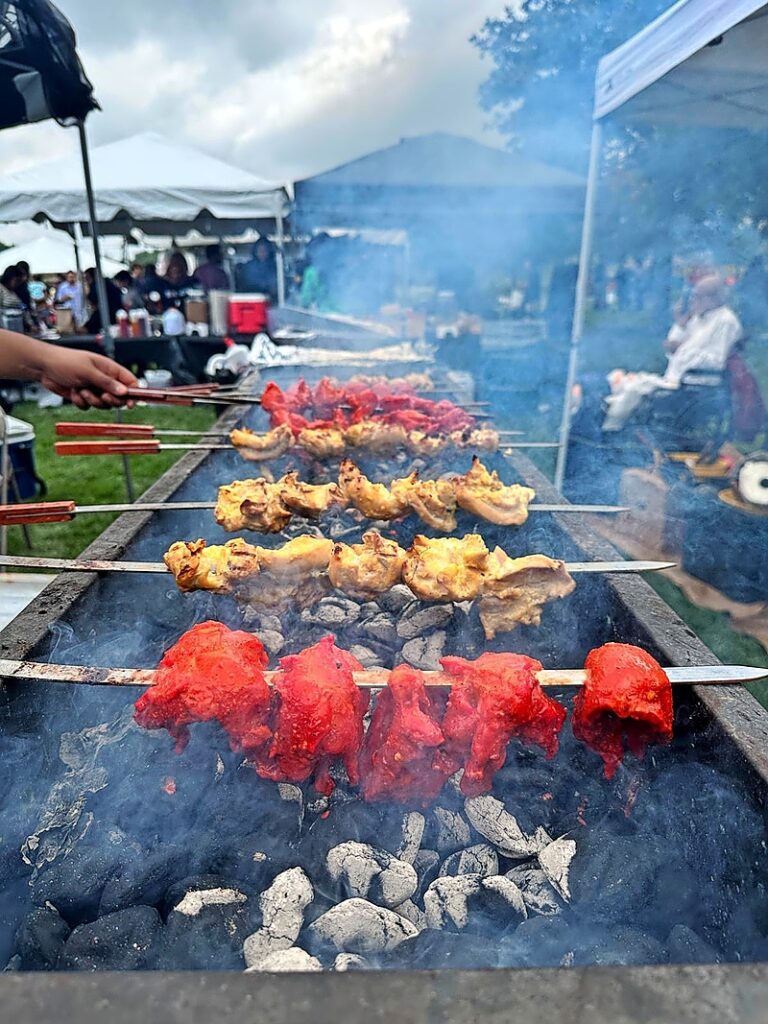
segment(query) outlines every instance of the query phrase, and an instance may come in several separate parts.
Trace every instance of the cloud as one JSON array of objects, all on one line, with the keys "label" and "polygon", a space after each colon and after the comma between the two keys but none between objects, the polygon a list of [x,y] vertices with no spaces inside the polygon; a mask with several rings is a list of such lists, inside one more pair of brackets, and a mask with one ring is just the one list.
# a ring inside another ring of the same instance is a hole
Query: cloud
[{"label": "cloud", "polygon": [[[92,142],[101,144],[139,131],[156,130],[240,165],[267,179],[286,180],[317,172],[411,134],[439,130],[471,135],[497,144],[478,105],[477,88],[488,70],[468,40],[488,15],[499,13],[501,5],[490,1],[487,11],[463,0],[325,0],[198,0],[134,0],[117,13],[114,4],[80,0],[57,0],[77,32],[80,51],[104,111],[88,119]],[[15,170],[77,150],[76,136],[55,126],[44,124],[0,135],[0,171]]]}]

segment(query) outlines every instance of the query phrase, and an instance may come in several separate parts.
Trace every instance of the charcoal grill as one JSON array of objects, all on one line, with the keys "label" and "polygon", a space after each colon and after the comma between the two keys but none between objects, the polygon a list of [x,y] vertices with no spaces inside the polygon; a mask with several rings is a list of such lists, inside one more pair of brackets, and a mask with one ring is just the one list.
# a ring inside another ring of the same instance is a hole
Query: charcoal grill
[{"label": "charcoal grill", "polygon": [[[168,1021],[238,1021],[255,1017],[264,1022],[317,1022],[359,1019],[363,1014],[375,1021],[423,1022],[434,1019],[450,1021],[573,1021],[588,1013],[591,1023],[661,1019],[762,1021],[768,1000],[768,963],[720,965],[551,969],[415,970],[296,976],[156,972],[109,975],[5,973],[0,980],[0,992],[7,1015],[35,1013],[37,1020],[104,1019],[105,1011],[116,1024],[160,1011]],[[56,579],[32,605],[0,634],[0,658],[150,666],[180,632],[207,615],[227,619],[237,611],[201,594],[195,603],[174,592],[168,579],[100,577],[76,573]],[[521,650],[540,658],[550,667],[580,664],[589,648],[612,639],[641,645],[665,664],[707,664],[716,659],[640,577],[618,576],[585,580],[572,598],[548,609],[540,630],[521,630],[496,642],[497,649]],[[701,762],[736,779],[754,815],[763,815],[768,781],[768,713],[743,689],[702,688],[676,695],[676,748],[685,762]],[[54,764],[62,729],[97,724],[127,704],[129,695],[86,688],[46,688],[35,684],[9,689],[3,701],[4,726],[20,751],[37,746],[43,766]],[[214,521],[187,513],[153,514],[122,516],[88,548],[88,558],[156,559],[172,539],[217,538]],[[577,516],[541,515],[513,534],[482,526],[487,543],[502,543],[511,552],[541,550],[568,558],[613,559],[617,553]],[[246,474],[237,454],[190,452],[162,477],[146,495],[147,502],[211,498],[217,485]],[[557,502],[559,497],[528,460],[515,454],[504,470],[536,489],[540,502]],[[243,415],[241,409],[223,415],[217,429],[231,429]]]}]

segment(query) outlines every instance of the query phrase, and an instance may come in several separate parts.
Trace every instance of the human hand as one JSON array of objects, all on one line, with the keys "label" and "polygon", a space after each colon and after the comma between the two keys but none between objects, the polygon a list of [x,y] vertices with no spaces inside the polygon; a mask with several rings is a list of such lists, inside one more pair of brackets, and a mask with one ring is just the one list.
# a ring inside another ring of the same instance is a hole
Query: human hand
[{"label": "human hand", "polygon": [[113,408],[125,405],[127,388],[136,386],[138,382],[131,372],[107,357],[92,353],[65,349],[47,344],[40,381],[49,390],[72,402],[80,409],[95,408]]}]

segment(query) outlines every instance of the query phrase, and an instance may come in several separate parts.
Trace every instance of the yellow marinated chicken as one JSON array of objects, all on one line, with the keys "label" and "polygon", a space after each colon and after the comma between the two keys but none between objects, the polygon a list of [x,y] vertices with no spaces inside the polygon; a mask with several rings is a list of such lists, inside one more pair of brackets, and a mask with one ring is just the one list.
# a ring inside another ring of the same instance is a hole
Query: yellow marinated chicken
[{"label": "yellow marinated chicken", "polygon": [[427,457],[432,457],[441,454],[448,446],[448,439],[444,436],[433,436],[420,431],[413,430],[408,433],[407,440],[407,445],[408,449],[412,454]]},{"label": "yellow marinated chicken", "polygon": [[261,478],[244,481],[237,481],[230,485],[220,488],[215,513],[216,522],[229,532],[245,529],[263,533],[280,533],[292,520],[292,513],[282,502],[279,484],[270,483]]},{"label": "yellow marinated chicken", "polygon": [[314,458],[320,461],[342,457],[346,448],[344,435],[340,429],[332,428],[308,428],[301,431],[298,437],[298,444],[302,447]]},{"label": "yellow marinated chicken", "polygon": [[221,545],[208,546],[204,540],[175,543],[164,556],[164,563],[173,574],[179,588],[183,591],[204,590],[227,594],[245,581],[259,574],[260,570],[259,549],[238,538]]},{"label": "yellow marinated chicken", "polygon": [[344,435],[345,441],[351,448],[364,448],[374,453],[389,452],[405,446],[407,441],[407,432],[403,427],[370,420],[366,420],[346,428]]},{"label": "yellow marinated chicken", "polygon": [[[401,517],[408,512],[408,504],[402,497],[397,495],[385,485],[372,483],[351,460],[345,459],[340,465],[339,485],[347,501],[367,518],[378,520],[393,520]],[[415,479],[415,475],[410,479]]]},{"label": "yellow marinated chicken", "polygon": [[465,601],[475,599],[482,591],[485,570],[489,553],[484,541],[479,535],[471,534],[461,538],[447,538],[429,539],[420,535],[415,538],[411,547],[407,553],[403,570],[403,580],[419,599],[430,601]]},{"label": "yellow marinated chicken", "polygon": [[285,454],[294,444],[293,433],[288,425],[284,424],[266,433],[258,434],[246,429],[236,429],[231,432],[230,437],[231,442],[245,460],[257,462],[277,458]]},{"label": "yellow marinated chicken", "polygon": [[455,513],[457,505],[454,484],[452,480],[417,480],[415,474],[408,478],[392,481],[391,494],[396,498],[400,498],[406,503],[408,508],[434,529],[449,533],[457,528]]},{"label": "yellow marinated chicken", "polygon": [[468,473],[455,479],[456,497],[459,507],[470,513],[495,524],[506,526],[521,526],[528,520],[528,507],[535,497],[535,490],[517,484],[508,486],[503,484],[495,471],[489,473],[477,456],[472,459],[472,466]]},{"label": "yellow marinated chicken", "polygon": [[457,447],[492,452],[496,452],[499,447],[500,439],[497,431],[489,428],[480,428],[474,430],[453,432],[449,436],[452,443]]},{"label": "yellow marinated chicken", "polygon": [[355,545],[335,544],[329,566],[329,577],[334,587],[352,596],[367,596],[387,591],[401,580],[402,569],[406,554],[395,541],[386,539],[373,530],[363,535],[363,543]]},{"label": "yellow marinated chicken", "polygon": [[308,573],[327,570],[334,546],[334,541],[310,536],[300,536],[272,550],[261,547],[256,548],[260,565],[263,571],[279,576],[284,573],[289,574]]},{"label": "yellow marinated chicken", "polygon": [[318,518],[324,513],[333,508],[342,508],[348,505],[344,493],[336,482],[320,485],[313,485],[300,481],[297,473],[293,472],[286,475],[276,483],[282,504],[292,512],[306,518]]},{"label": "yellow marinated chicken", "polygon": [[550,601],[564,597],[572,593],[576,585],[562,561],[549,558],[543,555],[532,555],[516,559],[511,558],[498,546],[489,556],[483,589],[479,605],[479,614],[487,639],[493,639],[497,633],[513,631],[517,625],[540,626],[543,606]]}]

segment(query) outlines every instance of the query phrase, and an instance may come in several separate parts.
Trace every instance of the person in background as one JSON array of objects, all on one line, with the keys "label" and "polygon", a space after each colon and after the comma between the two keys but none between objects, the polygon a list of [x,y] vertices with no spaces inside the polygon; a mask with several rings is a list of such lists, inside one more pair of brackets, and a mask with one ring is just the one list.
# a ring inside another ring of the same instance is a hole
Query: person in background
[{"label": "person in background", "polygon": [[130,272],[134,285],[139,291],[143,292],[144,288],[145,270],[144,266],[140,263],[134,262],[130,268]]},{"label": "person in background", "polygon": [[105,356],[66,349],[13,332],[0,329],[0,378],[38,382],[50,391],[72,402],[79,408],[114,408],[125,404],[127,388],[136,386],[138,382],[131,372]]},{"label": "person in background", "polygon": [[13,265],[6,268],[0,279],[0,308],[4,309],[11,308],[19,308],[21,304],[17,291],[21,280],[21,275],[17,266]]},{"label": "person in background", "polygon": [[20,302],[28,312],[32,310],[32,303],[29,288],[29,282],[31,277],[29,264],[25,261],[21,261],[17,264],[20,280],[15,290]]},{"label": "person in background", "polygon": [[152,292],[161,292],[163,285],[163,279],[158,275],[155,263],[149,263],[144,267],[144,271],[140,286],[143,295],[147,295]]},{"label": "person in background", "polygon": [[113,279],[116,286],[120,289],[123,309],[127,311],[144,308],[144,303],[142,295],[137,285],[133,276],[127,271],[119,271]]},{"label": "person in background", "polygon": [[74,322],[78,328],[85,320],[84,310],[85,306],[83,286],[79,281],[75,271],[70,270],[63,281],[57,286],[55,301],[58,306],[71,310]]},{"label": "person in background", "polygon": [[277,272],[275,248],[267,238],[260,238],[253,247],[252,259],[238,267],[235,274],[236,280],[236,291],[240,293],[258,293],[266,295],[273,304],[277,301]]},{"label": "person in background", "polygon": [[668,354],[668,366],[663,376],[649,373],[627,373],[620,369],[612,371],[608,378],[611,394],[606,400],[609,411],[603,424],[603,431],[616,431],[623,428],[631,414],[637,410],[645,398],[660,390],[677,390],[687,374],[693,371],[722,372],[733,348],[742,336],[742,326],[737,316],[726,304],[726,286],[719,276],[711,275],[699,279],[693,290],[689,314],[677,309],[675,313],[675,321],[667,336],[665,347]]},{"label": "person in background", "polygon": [[37,310],[46,303],[47,295],[47,289],[46,285],[39,275],[35,275],[29,282],[29,292],[33,309]]},{"label": "person in background", "polygon": [[[91,314],[85,325],[85,331],[89,334],[98,334],[102,332],[103,328],[101,315],[99,307],[96,283],[96,268],[90,268],[85,271],[85,296],[91,310]],[[110,318],[110,324],[115,324],[117,319],[117,313],[122,307],[122,295],[119,289],[111,279],[104,279]]]},{"label": "person in background", "polygon": [[195,289],[196,281],[189,273],[188,263],[183,253],[177,251],[170,255],[166,275],[162,282],[161,294],[164,308],[181,305],[187,291]]},{"label": "person in background", "polygon": [[223,253],[220,245],[214,244],[208,246],[205,251],[206,255],[206,262],[202,263],[195,271],[194,278],[206,292],[214,290],[221,290],[228,291],[231,287],[229,277],[223,266]]}]

